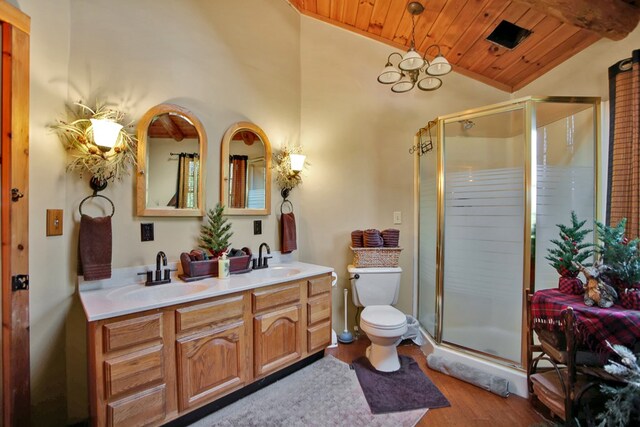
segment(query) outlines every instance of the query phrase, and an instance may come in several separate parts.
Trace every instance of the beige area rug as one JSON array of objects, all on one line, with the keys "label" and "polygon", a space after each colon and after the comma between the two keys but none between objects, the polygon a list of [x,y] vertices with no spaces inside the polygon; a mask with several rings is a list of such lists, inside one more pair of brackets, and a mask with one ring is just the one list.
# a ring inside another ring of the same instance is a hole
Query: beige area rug
[{"label": "beige area rug", "polygon": [[192,424],[191,427],[228,426],[257,426],[365,426],[369,427],[400,426],[414,426],[427,411],[424,409],[376,415],[372,414],[360,386],[354,370],[350,369],[349,365],[329,355],[306,367]]}]

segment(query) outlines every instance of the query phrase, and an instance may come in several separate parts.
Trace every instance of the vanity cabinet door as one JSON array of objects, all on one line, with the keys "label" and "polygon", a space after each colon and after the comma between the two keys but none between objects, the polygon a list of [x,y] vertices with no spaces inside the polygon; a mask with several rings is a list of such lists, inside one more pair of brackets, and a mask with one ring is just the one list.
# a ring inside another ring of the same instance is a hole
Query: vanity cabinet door
[{"label": "vanity cabinet door", "polygon": [[301,324],[302,320],[300,303],[295,305],[254,317],[254,369],[255,377],[264,376],[273,372],[301,358],[302,354]]},{"label": "vanity cabinet door", "polygon": [[176,352],[178,373],[178,398],[180,412],[214,400],[219,397],[245,385],[246,380],[245,351],[246,347],[244,323],[240,322],[220,329],[211,330],[181,338],[177,340]]}]

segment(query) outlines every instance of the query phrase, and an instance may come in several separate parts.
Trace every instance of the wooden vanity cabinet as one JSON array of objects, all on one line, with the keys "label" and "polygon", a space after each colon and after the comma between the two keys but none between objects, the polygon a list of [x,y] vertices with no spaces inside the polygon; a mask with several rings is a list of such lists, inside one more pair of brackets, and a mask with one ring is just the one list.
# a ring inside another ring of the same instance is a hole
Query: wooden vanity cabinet
[{"label": "wooden vanity cabinet", "polygon": [[322,349],[331,344],[331,308],[332,304],[331,293],[331,276],[322,276],[308,279],[307,291],[308,295],[307,308],[307,352],[310,354]]},{"label": "wooden vanity cabinet", "polygon": [[294,282],[252,291],[252,307],[255,314],[254,321],[254,377],[263,377],[302,358],[303,340],[301,322],[303,322],[301,301],[304,296],[301,290],[303,282]]},{"label": "wooden vanity cabinet", "polygon": [[175,388],[174,350],[170,338],[172,334],[172,313],[162,310],[153,310],[143,313],[89,323],[88,330],[89,358],[89,381],[92,421],[94,425],[107,426],[123,426],[160,424],[164,420],[178,415],[175,396],[172,392]]},{"label": "wooden vanity cabinet", "polygon": [[194,304],[176,309],[176,348],[178,399],[179,410],[184,411],[204,404],[244,386],[251,376],[247,369],[250,364],[249,346],[246,344],[249,338],[244,318],[246,296],[241,294],[222,298],[209,302]]},{"label": "wooden vanity cabinet", "polygon": [[134,426],[161,425],[275,372],[323,349],[331,342],[331,276],[327,274],[310,278],[246,291],[89,323],[88,327],[90,399],[92,426]]}]

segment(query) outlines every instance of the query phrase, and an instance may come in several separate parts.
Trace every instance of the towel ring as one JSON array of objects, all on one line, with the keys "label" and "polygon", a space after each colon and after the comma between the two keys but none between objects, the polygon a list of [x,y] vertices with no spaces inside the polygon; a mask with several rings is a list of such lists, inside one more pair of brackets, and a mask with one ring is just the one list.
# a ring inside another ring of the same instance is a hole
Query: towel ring
[{"label": "towel ring", "polygon": [[289,204],[291,211],[288,213],[292,213],[293,211],[293,206],[292,202],[287,199],[285,199],[282,203],[280,209],[281,214],[284,214],[283,209],[286,203],[287,204],[288,202],[288,206]]},{"label": "towel ring", "polygon": [[80,202],[79,208],[79,212],[82,216],[83,215],[82,208],[83,204],[89,199],[97,197],[103,198],[107,200],[110,204],[112,209],[112,214],[108,216],[112,217],[115,213],[115,208],[114,204],[108,197],[98,194],[93,194],[86,197]]}]

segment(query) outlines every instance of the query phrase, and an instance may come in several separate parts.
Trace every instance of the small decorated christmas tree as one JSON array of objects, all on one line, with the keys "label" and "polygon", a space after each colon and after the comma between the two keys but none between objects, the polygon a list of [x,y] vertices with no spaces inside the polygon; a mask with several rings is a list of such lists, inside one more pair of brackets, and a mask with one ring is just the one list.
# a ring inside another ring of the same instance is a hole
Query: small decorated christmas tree
[{"label": "small decorated christmas tree", "polygon": [[615,227],[607,226],[598,222],[596,224],[598,236],[600,240],[600,245],[597,250],[603,261],[608,268],[605,275],[610,278],[613,285],[624,288],[634,286],[640,282],[640,254],[638,250],[639,238],[630,240],[625,236],[626,218],[623,218]]},{"label": "small decorated christmas tree", "polygon": [[548,249],[548,254],[545,258],[550,261],[550,265],[563,277],[576,277],[580,271],[572,264],[575,262],[588,267],[592,264],[583,262],[593,255],[592,243],[583,243],[584,239],[592,230],[588,229],[582,229],[587,220],[579,221],[576,214],[572,210],[571,215],[571,225],[556,224],[559,229],[560,240],[556,239],[550,240],[556,247]]},{"label": "small decorated christmas tree", "polygon": [[218,257],[224,252],[226,252],[229,246],[229,240],[234,233],[230,231],[231,227],[231,223],[227,223],[227,218],[222,217],[224,208],[219,202],[214,209],[209,209],[207,213],[207,224],[201,225],[200,247],[209,251],[213,257]]}]

